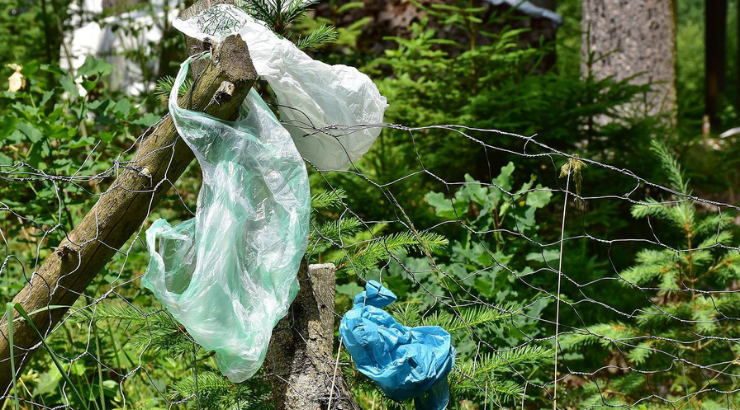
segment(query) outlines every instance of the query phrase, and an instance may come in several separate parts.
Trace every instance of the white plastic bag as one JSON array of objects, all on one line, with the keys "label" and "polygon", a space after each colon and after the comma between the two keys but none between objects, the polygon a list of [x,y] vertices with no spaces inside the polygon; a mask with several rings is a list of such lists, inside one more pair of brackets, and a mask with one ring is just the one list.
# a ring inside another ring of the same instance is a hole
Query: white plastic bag
[{"label": "white plastic bag", "polygon": [[[222,40],[232,34],[239,34],[247,44],[253,63],[258,74],[269,83],[278,99],[281,120],[290,133],[302,157],[321,170],[345,170],[367,152],[381,131],[380,127],[387,104],[370,78],[351,67],[340,65],[331,66],[312,59],[288,40],[279,38],[268,28],[234,6],[220,4],[186,21],[176,20],[172,25],[188,36],[202,40],[209,37],[216,41]],[[213,26],[209,23],[214,12],[237,16],[229,25]],[[240,24],[234,23],[239,18],[244,18]]]}]

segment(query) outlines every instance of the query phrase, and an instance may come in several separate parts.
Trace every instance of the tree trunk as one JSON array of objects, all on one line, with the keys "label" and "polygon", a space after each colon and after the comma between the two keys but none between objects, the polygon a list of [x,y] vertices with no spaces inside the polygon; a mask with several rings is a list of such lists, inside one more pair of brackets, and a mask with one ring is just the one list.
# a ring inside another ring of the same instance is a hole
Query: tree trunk
[{"label": "tree trunk", "polygon": [[[583,31],[582,54],[585,61],[590,53],[594,53],[595,60],[591,68],[598,79],[613,76],[619,80],[625,79],[638,75],[630,81],[635,84],[653,84],[653,91],[646,98],[634,102],[629,110],[641,112],[649,116],[662,114],[668,116],[670,124],[676,122],[676,12],[674,0],[583,0],[581,27]],[[584,63],[581,70],[586,73],[589,68]]]},{"label": "tree trunk", "polygon": [[[141,226],[151,211],[194,158],[193,153],[179,137],[171,117],[167,115],[139,139],[139,147],[134,159],[119,170],[119,176],[80,223],[32,275],[27,286],[12,300],[21,304],[27,312],[37,311],[51,305],[71,306],[85,290],[101,269]],[[231,36],[218,46],[211,63],[195,83],[194,89],[180,100],[181,104],[223,119],[236,119],[238,109],[257,77],[249,55],[247,46],[239,36]],[[12,350],[15,358],[16,373],[20,374],[40,343],[37,335],[24,320],[14,322],[14,345]],[[9,359],[11,352],[7,337],[7,314],[0,323],[0,404],[6,399],[13,377]],[[59,308],[42,312],[33,316],[34,325],[47,337],[68,310]],[[225,82],[234,86],[233,93],[224,92]]]},{"label": "tree trunk", "polygon": [[726,85],[726,40],[728,0],[705,0],[705,112],[714,128],[718,126],[718,100],[723,95]]},{"label": "tree trunk", "polygon": [[304,263],[299,272],[300,290],[288,313],[274,329],[264,366],[268,373],[273,397],[273,401],[277,410],[361,410],[353,399],[341,370],[336,367],[336,359],[333,354],[334,327],[335,269],[334,264],[310,265],[307,269]]}]

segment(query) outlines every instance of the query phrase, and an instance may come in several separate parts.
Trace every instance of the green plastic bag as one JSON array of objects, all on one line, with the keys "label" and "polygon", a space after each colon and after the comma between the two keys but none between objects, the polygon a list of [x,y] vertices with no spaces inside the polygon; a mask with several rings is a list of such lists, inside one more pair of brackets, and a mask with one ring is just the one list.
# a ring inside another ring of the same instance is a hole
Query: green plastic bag
[{"label": "green plastic bag", "polygon": [[170,112],[180,135],[193,151],[203,170],[203,185],[199,194],[195,218],[173,227],[164,219],[157,220],[145,233],[151,261],[142,281],[201,346],[214,352],[220,371],[233,382],[241,382],[255,374],[262,365],[274,326],[286,313],[298,290],[297,273],[307,246],[310,210],[310,191],[305,165],[288,132],[275,117],[256,92],[252,90],[242,106],[239,119],[234,122],[223,121],[202,113],[180,108],[177,103],[177,91],[189,72],[189,59],[182,65],[169,99]]}]

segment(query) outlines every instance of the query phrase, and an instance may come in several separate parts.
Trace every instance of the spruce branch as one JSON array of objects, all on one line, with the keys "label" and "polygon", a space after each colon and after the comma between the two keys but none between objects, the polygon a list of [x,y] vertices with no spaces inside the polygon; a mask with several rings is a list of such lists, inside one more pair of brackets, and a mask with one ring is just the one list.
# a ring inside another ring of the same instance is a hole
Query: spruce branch
[{"label": "spruce branch", "polygon": [[656,139],[652,139],[650,143],[650,150],[657,156],[662,168],[669,179],[670,187],[685,195],[690,195],[691,193],[688,187],[688,180],[684,179],[683,172],[677,160],[670,152],[666,145]]},{"label": "spruce branch", "polygon": [[299,49],[304,50],[317,50],[323,46],[332,43],[336,41],[338,37],[338,32],[334,27],[323,23],[319,28],[314,31],[307,36],[299,38],[296,44]]},{"label": "spruce branch", "polygon": [[346,190],[340,189],[335,189],[335,190],[319,192],[319,193],[312,195],[311,201],[311,205],[313,209],[335,208],[341,206],[343,200],[347,198]]},{"label": "spruce branch", "polygon": [[[166,98],[170,93],[174,85],[176,79],[171,76],[166,76],[157,80],[157,83],[154,94],[163,96]],[[178,93],[179,96],[183,96],[192,86],[193,82],[192,78],[188,77],[179,88]]]}]

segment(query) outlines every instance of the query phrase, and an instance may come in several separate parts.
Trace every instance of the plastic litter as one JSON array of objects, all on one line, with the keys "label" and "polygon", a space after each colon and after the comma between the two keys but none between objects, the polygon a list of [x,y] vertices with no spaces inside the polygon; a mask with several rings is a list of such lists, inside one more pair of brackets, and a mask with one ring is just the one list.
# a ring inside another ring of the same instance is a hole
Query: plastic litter
[{"label": "plastic litter", "polygon": [[202,168],[204,182],[198,197],[195,218],[173,227],[164,219],[157,220],[145,233],[151,261],[142,281],[204,349],[215,351],[218,368],[233,382],[241,382],[255,374],[263,362],[274,326],[286,313],[298,290],[297,272],[307,246],[310,210],[310,193],[306,168],[288,133],[253,89],[241,108],[239,120],[232,122],[223,121],[202,113],[180,108],[177,103],[177,91],[187,75],[190,63],[189,59],[182,65],[169,99],[169,109],[179,134],[193,151]]},{"label": "plastic litter", "polygon": [[366,290],[355,297],[354,306],[342,319],[339,330],[340,337],[353,359],[359,371],[375,381],[385,394],[393,400],[403,401],[414,397],[416,410],[443,410],[449,402],[449,393],[447,377],[453,367],[456,349],[451,345],[450,334],[438,326],[409,328],[400,324],[389,314],[380,308],[393,303],[397,298],[392,292],[376,281],[370,280],[366,286]]},{"label": "plastic litter", "polygon": [[[233,34],[239,34],[248,46],[251,58],[258,74],[270,84],[278,100],[281,119],[290,133],[296,146],[303,157],[320,170],[345,170],[367,152],[381,131],[380,127],[387,104],[370,78],[351,67],[340,65],[331,66],[312,59],[288,40],[280,38],[262,23],[250,17],[242,10],[230,5],[220,4],[185,21],[177,19],[172,25],[188,36],[202,40],[208,37],[217,42]],[[230,16],[227,24],[215,23],[221,21],[213,18],[214,12]]]}]

